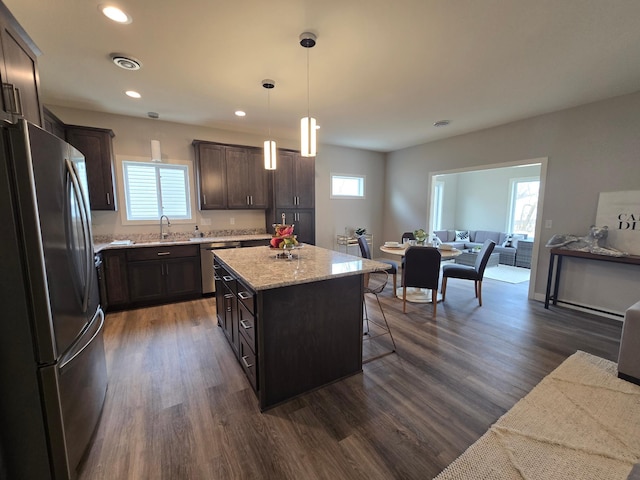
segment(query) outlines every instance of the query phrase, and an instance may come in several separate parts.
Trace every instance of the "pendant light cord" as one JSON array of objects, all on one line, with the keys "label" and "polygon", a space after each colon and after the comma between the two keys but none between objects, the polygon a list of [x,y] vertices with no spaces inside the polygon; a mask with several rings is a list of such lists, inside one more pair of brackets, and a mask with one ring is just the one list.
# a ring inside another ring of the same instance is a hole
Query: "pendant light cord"
[{"label": "pendant light cord", "polygon": [[269,140],[271,139],[270,122],[270,89],[266,90],[268,91],[268,134]]},{"label": "pendant light cord", "polygon": [[310,121],[310,84],[309,63],[310,65],[309,58],[309,48],[307,48],[307,101],[307,116],[309,119],[309,123]]}]

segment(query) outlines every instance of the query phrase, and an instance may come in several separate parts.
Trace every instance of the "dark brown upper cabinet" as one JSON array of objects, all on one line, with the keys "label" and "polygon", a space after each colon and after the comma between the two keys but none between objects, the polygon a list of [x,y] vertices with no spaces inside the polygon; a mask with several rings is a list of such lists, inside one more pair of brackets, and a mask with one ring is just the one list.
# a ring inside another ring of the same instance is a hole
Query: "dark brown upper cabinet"
[{"label": "dark brown upper cabinet", "polygon": [[227,209],[227,190],[226,171],[225,146],[202,141],[194,140],[193,144],[195,150],[196,170],[198,193],[198,202],[200,210],[219,209]]},{"label": "dark brown upper cabinet", "polygon": [[267,172],[264,168],[263,153],[261,149],[256,148],[226,147],[227,206],[231,209],[266,209],[268,205],[268,195]]},{"label": "dark brown upper cabinet", "polygon": [[315,157],[302,157],[299,153],[291,151],[279,150],[277,167],[274,178],[274,189],[276,208],[315,208]]},{"label": "dark brown upper cabinet", "polygon": [[112,141],[114,135],[113,130],[71,125],[66,125],[66,141],[85,155],[91,210],[108,210],[113,211],[117,210],[114,185],[114,159]]},{"label": "dark brown upper cabinet", "polygon": [[39,78],[36,58],[40,51],[8,10],[4,4],[0,2],[0,78],[2,87],[0,117],[6,120],[13,121],[22,118],[42,127],[42,110],[40,100]]}]

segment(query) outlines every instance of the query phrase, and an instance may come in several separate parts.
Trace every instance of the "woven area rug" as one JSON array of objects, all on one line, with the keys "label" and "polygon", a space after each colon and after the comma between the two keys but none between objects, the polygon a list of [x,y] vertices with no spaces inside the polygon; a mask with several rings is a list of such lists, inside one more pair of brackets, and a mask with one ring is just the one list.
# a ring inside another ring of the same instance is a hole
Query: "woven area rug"
[{"label": "woven area rug", "polygon": [[634,465],[640,461],[640,387],[617,378],[617,364],[578,350],[547,376],[459,457],[437,476],[436,480],[462,479],[467,480],[575,480],[579,479],[608,480],[627,479]]},{"label": "woven area rug", "polygon": [[500,266],[487,267],[484,274],[484,277],[504,282],[515,284],[525,282],[530,279],[530,270],[525,268],[506,265],[498,265]]}]

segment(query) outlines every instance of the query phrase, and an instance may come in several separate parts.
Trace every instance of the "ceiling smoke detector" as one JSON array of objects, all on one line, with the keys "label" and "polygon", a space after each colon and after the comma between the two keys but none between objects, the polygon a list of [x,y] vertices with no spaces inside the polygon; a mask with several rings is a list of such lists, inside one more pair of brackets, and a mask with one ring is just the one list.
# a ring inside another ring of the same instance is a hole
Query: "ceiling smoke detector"
[{"label": "ceiling smoke detector", "polygon": [[113,53],[115,54],[111,54],[111,59],[113,63],[123,69],[132,71],[140,69],[142,65],[140,61],[132,57],[121,54]]}]

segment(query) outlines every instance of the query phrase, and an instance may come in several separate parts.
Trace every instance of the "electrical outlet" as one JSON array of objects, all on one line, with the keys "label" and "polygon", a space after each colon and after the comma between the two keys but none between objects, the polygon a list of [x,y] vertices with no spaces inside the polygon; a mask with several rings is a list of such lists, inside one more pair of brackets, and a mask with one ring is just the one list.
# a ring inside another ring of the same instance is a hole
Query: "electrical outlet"
[{"label": "electrical outlet", "polygon": [[545,220],[545,224],[544,224],[546,229],[548,229],[552,228],[552,220],[548,219],[549,220]]},{"label": "electrical outlet", "polygon": [[202,224],[205,225],[210,225],[212,224],[212,220],[209,218],[202,218]]},{"label": "electrical outlet", "polygon": [[234,217],[230,217],[230,223],[231,225],[235,225],[235,219]]}]

